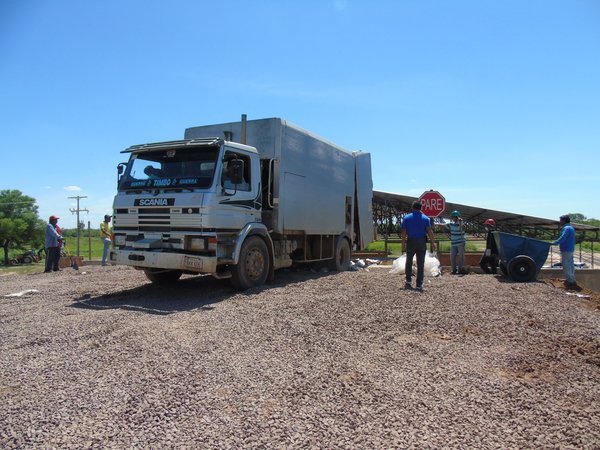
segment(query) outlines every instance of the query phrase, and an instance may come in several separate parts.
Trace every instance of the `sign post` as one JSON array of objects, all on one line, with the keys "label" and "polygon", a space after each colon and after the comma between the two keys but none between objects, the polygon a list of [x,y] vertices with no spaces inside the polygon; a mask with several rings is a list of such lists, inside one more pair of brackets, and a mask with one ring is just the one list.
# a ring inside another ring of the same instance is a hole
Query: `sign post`
[{"label": "sign post", "polygon": [[419,198],[420,203],[421,201],[422,207],[421,212],[431,218],[440,216],[444,212],[445,208],[445,198],[437,191],[432,190],[424,192]]}]

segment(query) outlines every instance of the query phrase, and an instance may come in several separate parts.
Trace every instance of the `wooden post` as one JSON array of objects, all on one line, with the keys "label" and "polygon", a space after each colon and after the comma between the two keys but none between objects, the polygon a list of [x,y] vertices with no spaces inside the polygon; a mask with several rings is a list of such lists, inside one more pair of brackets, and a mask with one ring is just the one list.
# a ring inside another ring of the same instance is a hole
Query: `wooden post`
[{"label": "wooden post", "polygon": [[88,258],[91,262],[92,257],[91,242],[91,227],[89,219],[88,221],[88,250],[89,248],[88,256],[89,254]]}]

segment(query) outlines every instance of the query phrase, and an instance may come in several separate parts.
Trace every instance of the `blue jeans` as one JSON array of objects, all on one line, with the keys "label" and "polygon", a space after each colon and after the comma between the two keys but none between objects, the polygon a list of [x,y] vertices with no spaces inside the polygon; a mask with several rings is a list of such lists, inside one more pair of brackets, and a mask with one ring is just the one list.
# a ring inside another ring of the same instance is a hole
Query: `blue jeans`
[{"label": "blue jeans", "polygon": [[452,270],[453,272],[462,270],[464,265],[465,244],[453,245],[451,247],[450,258]]},{"label": "blue jeans", "polygon": [[111,241],[109,238],[103,238],[104,247],[103,251],[102,260],[102,265],[106,265],[106,261],[108,253],[110,247]]},{"label": "blue jeans", "polygon": [[576,283],[575,275],[574,258],[574,252],[561,252],[561,261],[564,275],[567,283],[574,284]]}]

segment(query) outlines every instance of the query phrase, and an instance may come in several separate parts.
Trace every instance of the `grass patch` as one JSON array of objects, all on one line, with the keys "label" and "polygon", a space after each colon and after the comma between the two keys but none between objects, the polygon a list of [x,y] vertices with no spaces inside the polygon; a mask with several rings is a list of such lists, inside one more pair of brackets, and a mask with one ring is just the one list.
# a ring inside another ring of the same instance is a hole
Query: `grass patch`
[{"label": "grass patch", "polygon": [[43,272],[45,268],[45,260],[40,261],[42,262],[16,266],[0,266],[0,276],[16,275],[23,275]]},{"label": "grass patch", "polygon": [[[485,249],[486,244],[485,240],[472,240],[474,241],[467,240],[465,251],[474,253],[481,252]],[[399,256],[401,255],[401,243],[396,239],[388,241],[388,252],[390,257]],[[376,251],[381,252],[385,251],[385,242],[382,240],[371,242],[367,248],[368,251]],[[437,252],[449,253],[450,251],[451,244],[449,240],[437,241]]]}]

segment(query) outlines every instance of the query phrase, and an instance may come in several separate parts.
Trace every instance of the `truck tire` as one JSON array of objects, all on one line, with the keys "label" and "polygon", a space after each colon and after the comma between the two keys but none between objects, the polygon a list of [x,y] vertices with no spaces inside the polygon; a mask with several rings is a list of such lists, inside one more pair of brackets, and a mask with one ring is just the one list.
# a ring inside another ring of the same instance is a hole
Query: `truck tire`
[{"label": "truck tire", "polygon": [[231,267],[231,280],[234,287],[240,290],[244,290],[264,284],[269,273],[269,266],[270,262],[267,247],[263,239],[257,236],[251,236],[246,239],[242,245],[239,258],[239,262]]},{"label": "truck tire", "polygon": [[152,283],[159,284],[165,284],[172,283],[178,280],[181,276],[182,272],[178,270],[165,270],[143,269],[146,276]]},{"label": "truck tire", "polygon": [[26,264],[31,264],[33,262],[33,258],[32,257],[28,255],[23,258],[23,263]]},{"label": "truck tire", "polygon": [[347,239],[341,238],[336,246],[335,252],[335,256],[331,262],[331,269],[337,271],[345,271],[349,270],[350,266],[350,262],[351,256],[350,246]]},{"label": "truck tire", "polygon": [[507,268],[511,279],[518,282],[527,282],[535,280],[537,273],[537,268],[535,263],[531,257],[524,255],[520,255],[515,257],[510,260]]}]

